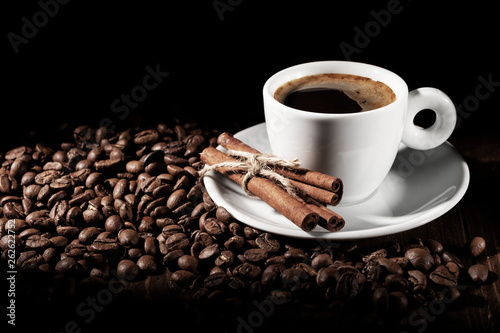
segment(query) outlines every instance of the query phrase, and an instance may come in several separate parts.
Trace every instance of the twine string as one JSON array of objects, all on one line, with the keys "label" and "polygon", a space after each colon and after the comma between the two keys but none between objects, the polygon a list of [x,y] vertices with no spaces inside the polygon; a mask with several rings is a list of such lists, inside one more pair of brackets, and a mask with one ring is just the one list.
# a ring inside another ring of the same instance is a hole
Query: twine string
[{"label": "twine string", "polygon": [[271,169],[274,168],[295,168],[299,167],[298,159],[289,160],[281,159],[271,155],[265,154],[255,154],[241,151],[231,150],[227,150],[227,154],[238,159],[238,162],[222,162],[211,165],[205,164],[204,168],[198,172],[201,179],[207,172],[221,168],[230,168],[245,173],[241,186],[245,193],[246,194],[251,197],[257,197],[248,190],[248,182],[254,177],[260,176],[268,179],[282,188],[292,196],[297,197],[297,189],[291,184],[290,180]]}]

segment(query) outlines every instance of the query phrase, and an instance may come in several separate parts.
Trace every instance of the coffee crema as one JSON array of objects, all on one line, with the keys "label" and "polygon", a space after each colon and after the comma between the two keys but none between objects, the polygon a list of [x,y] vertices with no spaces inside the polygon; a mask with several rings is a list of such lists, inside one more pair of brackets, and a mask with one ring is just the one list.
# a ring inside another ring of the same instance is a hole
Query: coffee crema
[{"label": "coffee crema", "polygon": [[293,108],[305,111],[325,113],[352,113],[373,110],[390,104],[396,100],[396,96],[390,87],[382,82],[374,80],[370,78],[348,74],[325,73],[306,76],[286,82],[275,91],[274,98],[279,102]]}]

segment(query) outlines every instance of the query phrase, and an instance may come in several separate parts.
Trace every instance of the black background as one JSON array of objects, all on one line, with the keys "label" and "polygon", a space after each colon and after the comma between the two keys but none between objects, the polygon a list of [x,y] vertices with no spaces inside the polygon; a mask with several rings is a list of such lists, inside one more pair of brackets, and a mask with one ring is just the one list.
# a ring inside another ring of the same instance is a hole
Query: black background
[{"label": "black background", "polygon": [[[391,14],[388,24],[377,23],[373,13],[379,13],[398,1],[340,2],[310,1],[266,1],[222,0],[216,2],[229,7],[216,10],[213,1],[143,1],[107,3],[72,0],[59,6],[57,13],[41,24],[36,35],[19,44],[17,54],[8,36],[13,33],[22,36],[23,16],[32,23],[42,7],[38,1],[6,2],[2,8],[4,68],[1,144],[3,150],[22,143],[46,142],[70,133],[76,125],[87,124],[96,128],[100,125],[123,127],[140,121],[141,126],[152,126],[159,122],[168,122],[174,117],[200,119],[205,122],[238,124],[237,129],[264,121],[261,90],[265,80],[275,72],[292,65],[316,60],[347,60],[339,44],[356,46],[357,30],[371,29],[368,41],[349,56],[349,60],[375,64],[395,72],[406,80],[410,89],[426,86],[436,87],[446,92],[457,105],[469,96],[474,95],[479,76],[500,81],[497,63],[499,51],[496,41],[499,29],[496,9],[491,2],[450,2],[447,6],[443,2],[400,0],[397,14]],[[496,133],[496,124],[493,120],[499,93],[494,92],[463,119],[454,136],[472,133]],[[146,65],[170,74],[128,114],[112,112],[111,103],[141,84],[146,73]]]},{"label": "black background", "polygon": [[[86,124],[95,128],[105,123],[117,128],[135,125],[154,127],[158,122],[171,123],[173,118],[192,119],[215,126],[230,127],[236,130],[264,121],[262,102],[262,87],[267,78],[283,68],[305,62],[324,60],[347,60],[339,45],[344,43],[356,46],[357,31],[378,26],[373,13],[380,13],[396,0],[360,2],[218,0],[232,8],[219,15],[214,7],[214,0],[200,1],[143,1],[107,3],[75,0],[59,5],[58,12],[41,26],[35,36],[19,46],[17,54],[8,38],[13,34],[21,35],[25,19],[33,23],[33,16],[43,10],[39,1],[8,1],[2,2],[2,88],[0,124],[0,151],[40,141],[50,145],[70,139],[75,125]],[[498,37],[499,27],[497,9],[493,2],[479,1],[470,2],[456,1],[400,0],[400,13],[390,16],[390,22],[372,32],[368,40],[349,60],[375,64],[395,72],[405,79],[410,89],[426,86],[436,87],[446,92],[457,105],[473,100],[481,76],[500,83]],[[476,137],[500,143],[498,127],[499,86],[487,99],[479,102],[467,114],[459,116],[460,124],[450,139],[452,143],[463,142]],[[111,104],[123,94],[128,94],[143,81],[148,66],[170,74],[127,115],[113,112]],[[137,318],[143,324],[149,318]]]}]

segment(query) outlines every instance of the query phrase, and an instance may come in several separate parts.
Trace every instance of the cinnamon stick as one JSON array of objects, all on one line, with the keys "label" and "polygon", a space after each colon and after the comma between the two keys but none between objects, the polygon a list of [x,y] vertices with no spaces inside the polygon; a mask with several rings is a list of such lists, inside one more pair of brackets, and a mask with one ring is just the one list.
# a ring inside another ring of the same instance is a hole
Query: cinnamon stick
[{"label": "cinnamon stick", "polygon": [[[276,168],[274,171],[286,177],[302,183],[311,185],[315,187],[333,192],[337,194],[337,196],[333,196],[328,199],[324,198],[320,198],[326,194],[315,191],[314,188],[302,186],[302,188],[307,194],[324,203],[335,205],[339,203],[341,199],[343,190],[343,184],[341,179],[336,177],[302,168],[297,168],[292,170],[280,168]],[[236,138],[232,134],[225,132],[218,136],[218,144],[228,149],[247,152],[249,153],[260,154],[261,152],[249,146]],[[301,185],[299,183],[297,187]]]},{"label": "cinnamon stick", "polygon": [[338,193],[333,192],[325,190],[324,189],[307,184],[291,179],[290,178],[290,183],[297,188],[301,190],[312,198],[322,203],[327,204],[334,206],[338,205],[340,201],[340,197]]},{"label": "cinnamon stick", "polygon": [[[281,214],[305,231],[310,231],[314,229],[320,220],[320,216],[304,203],[297,200],[280,187],[268,179],[260,177],[252,177],[247,184],[248,190],[260,198]],[[237,162],[237,160],[213,147],[209,147],[204,149],[200,156],[201,160],[208,165],[212,165],[225,162]],[[225,175],[237,183],[241,185],[244,175],[231,168],[221,167],[216,170]]]},{"label": "cinnamon stick", "polygon": [[336,232],[342,229],[345,224],[345,220],[338,214],[332,211],[314,200],[310,198],[306,200],[308,203],[308,207],[320,215],[321,218],[318,224],[322,227],[326,229],[331,232]]}]

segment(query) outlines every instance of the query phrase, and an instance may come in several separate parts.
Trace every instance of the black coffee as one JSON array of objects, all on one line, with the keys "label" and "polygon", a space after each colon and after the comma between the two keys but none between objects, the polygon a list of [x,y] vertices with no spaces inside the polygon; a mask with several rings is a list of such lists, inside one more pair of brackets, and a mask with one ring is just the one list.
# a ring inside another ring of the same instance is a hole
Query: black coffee
[{"label": "black coffee", "polygon": [[339,90],[324,88],[311,88],[296,91],[289,94],[285,99],[283,104],[296,109],[307,111],[323,113],[350,113],[362,111],[362,109],[357,102],[347,96],[346,94]]},{"label": "black coffee", "polygon": [[321,73],[302,77],[287,82],[278,88],[274,94],[274,98],[281,103],[293,108],[306,111],[324,113],[352,113],[371,110],[383,107],[390,104],[396,100],[396,96],[390,87],[382,82],[365,77],[356,75],[336,73]]}]

